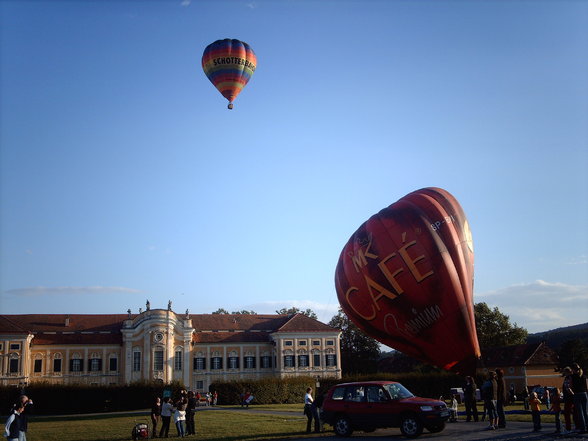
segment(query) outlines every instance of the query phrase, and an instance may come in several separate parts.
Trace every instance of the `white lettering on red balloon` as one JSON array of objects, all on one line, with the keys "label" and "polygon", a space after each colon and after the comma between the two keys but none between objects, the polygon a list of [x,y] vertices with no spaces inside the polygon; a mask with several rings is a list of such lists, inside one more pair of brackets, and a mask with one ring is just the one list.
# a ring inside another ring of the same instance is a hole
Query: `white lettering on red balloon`
[{"label": "white lettering on red balloon", "polygon": [[392,330],[389,324],[393,320],[393,326],[400,332],[409,338],[417,335],[424,329],[428,328],[443,316],[443,313],[439,305],[433,305],[423,309],[420,312],[413,308],[412,311],[415,317],[405,322],[404,325],[399,325],[395,316],[391,313],[385,314],[383,322],[385,331],[390,334]]},{"label": "white lettering on red balloon", "polygon": [[387,286],[383,286],[375,281],[365,273],[362,273],[371,301],[371,314],[364,314],[356,308],[350,297],[360,289],[352,285],[346,292],[345,296],[348,303],[359,316],[368,321],[375,319],[380,308],[378,303],[384,296],[392,300],[405,292],[396,278],[408,269],[418,284],[435,273],[431,270],[423,274],[417,267],[417,263],[427,259],[424,254],[415,257],[411,256],[409,249],[417,244],[416,239],[406,243],[407,232],[403,232],[402,237],[403,246],[394,252],[380,259],[380,256],[371,251],[373,237],[370,233],[366,239],[356,240],[360,247],[355,253],[348,253],[356,272],[360,273],[362,268],[369,264],[368,259],[377,261],[376,265],[387,282]]}]

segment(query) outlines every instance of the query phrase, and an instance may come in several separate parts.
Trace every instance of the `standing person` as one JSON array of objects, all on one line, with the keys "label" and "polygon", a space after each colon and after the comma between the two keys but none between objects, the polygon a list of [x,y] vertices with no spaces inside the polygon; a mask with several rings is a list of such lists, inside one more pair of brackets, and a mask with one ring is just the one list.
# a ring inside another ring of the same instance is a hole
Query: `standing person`
[{"label": "standing person", "polygon": [[497,423],[498,421],[496,409],[497,397],[497,392],[496,371],[490,371],[487,379],[482,386],[482,392],[484,400],[486,411],[488,415],[488,419],[489,425],[486,430],[495,430],[497,427]]},{"label": "standing person", "polygon": [[322,407],[324,400],[324,394],[319,394],[317,390],[317,398],[313,401],[312,406],[313,417],[315,420],[314,428],[315,426],[315,432],[322,432],[323,427],[322,426],[322,422],[320,418],[320,410]]},{"label": "standing person", "polygon": [[554,388],[552,391],[550,400],[551,404],[549,410],[549,411],[554,413],[555,424],[556,428],[555,433],[557,434],[561,433],[561,423],[560,419],[561,409],[561,399],[560,392],[559,388]]},{"label": "standing person", "polygon": [[20,428],[20,432],[19,441],[27,441],[26,437],[26,433],[28,429],[28,420],[33,411],[32,409],[33,401],[26,396],[28,395],[22,394],[19,398],[18,402],[14,405],[13,409],[22,408],[19,419]]},{"label": "standing person", "polygon": [[497,396],[496,407],[499,428],[506,428],[506,418],[504,408],[508,400],[508,394],[504,377],[504,371],[501,369],[496,369]]},{"label": "standing person", "polygon": [[186,408],[186,435],[196,435],[195,426],[195,420],[194,422],[196,403],[196,399],[193,391],[188,391],[188,398]]},{"label": "standing person", "polygon": [[214,391],[213,396],[213,403],[212,401],[213,406],[216,406],[217,404],[218,399],[218,395],[217,391]]},{"label": "standing person", "polygon": [[152,438],[156,438],[157,436],[157,430],[158,422],[160,421],[161,409],[161,401],[159,397],[156,397],[151,409],[151,415],[150,413],[152,424]]},{"label": "standing person", "polygon": [[171,418],[173,410],[173,406],[171,405],[169,396],[163,399],[163,403],[161,407],[161,416],[162,426],[159,433],[159,437],[169,437],[169,430]]},{"label": "standing person", "polygon": [[536,432],[541,430],[541,423],[540,410],[541,402],[536,392],[532,392],[529,401],[529,403],[532,415],[533,425],[534,428],[533,431]]},{"label": "standing person", "polygon": [[588,403],[588,388],[587,379],[583,372],[582,368],[575,362],[572,366],[572,385],[574,406],[577,417],[577,429],[579,433],[586,433],[588,428],[588,415],[587,411]]},{"label": "standing person", "polygon": [[185,406],[182,402],[182,400],[179,400],[176,408],[174,412],[174,421],[177,429],[178,437],[185,437],[185,428],[184,423],[185,425],[186,415]]},{"label": "standing person", "polygon": [[564,377],[562,388],[564,406],[563,411],[564,416],[565,428],[566,432],[571,432],[572,428],[571,421],[572,423],[572,416],[576,427],[577,425],[577,417],[575,416],[574,405],[574,394],[572,388],[572,369],[569,367],[565,367],[562,372],[562,376]]},{"label": "standing person", "polygon": [[466,376],[466,382],[464,388],[464,402],[466,414],[466,421],[469,422],[473,419],[476,422],[478,422],[478,412],[477,407],[476,394],[477,386],[474,380],[471,376]]},{"label": "standing person", "polygon": [[18,402],[14,406],[12,411],[6,422],[4,434],[8,441],[18,441],[23,438],[21,434],[22,432],[21,416],[24,409],[22,403]]},{"label": "standing person", "polygon": [[312,393],[312,389],[313,388],[309,387],[306,389],[306,393],[304,397],[304,413],[307,417],[307,425],[306,432],[309,433],[311,432],[311,429],[313,417],[312,407],[313,401]]}]

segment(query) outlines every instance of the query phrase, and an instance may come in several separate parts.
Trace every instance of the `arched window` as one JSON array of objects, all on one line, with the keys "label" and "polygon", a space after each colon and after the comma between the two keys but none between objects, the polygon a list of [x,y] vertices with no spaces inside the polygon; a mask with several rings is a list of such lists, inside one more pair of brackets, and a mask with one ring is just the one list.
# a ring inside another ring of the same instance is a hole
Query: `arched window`
[{"label": "arched window", "polygon": [[62,371],[62,354],[60,353],[57,353],[53,354],[53,372],[56,373],[61,373]]}]

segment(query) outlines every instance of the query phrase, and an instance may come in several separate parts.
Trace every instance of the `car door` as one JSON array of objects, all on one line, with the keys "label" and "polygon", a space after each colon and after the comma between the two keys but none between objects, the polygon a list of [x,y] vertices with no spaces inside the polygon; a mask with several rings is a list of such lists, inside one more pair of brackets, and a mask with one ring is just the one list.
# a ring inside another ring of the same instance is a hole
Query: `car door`
[{"label": "car door", "polygon": [[370,385],[366,387],[367,407],[368,410],[371,415],[370,417],[373,427],[388,427],[393,426],[395,420],[392,414],[393,404],[391,399],[382,386],[378,385]]},{"label": "car door", "polygon": [[345,410],[352,424],[355,428],[359,428],[373,425],[373,416],[366,400],[366,391],[364,385],[353,385],[346,388],[344,403]]}]

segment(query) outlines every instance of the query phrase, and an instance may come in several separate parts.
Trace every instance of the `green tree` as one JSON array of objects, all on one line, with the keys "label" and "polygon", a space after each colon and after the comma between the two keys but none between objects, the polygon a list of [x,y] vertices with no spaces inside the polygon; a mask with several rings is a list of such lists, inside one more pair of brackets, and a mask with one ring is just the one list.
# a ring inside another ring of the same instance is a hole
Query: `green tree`
[{"label": "green tree", "polygon": [[222,308],[219,308],[219,309],[211,313],[214,314],[229,314],[229,313],[226,309]]},{"label": "green tree", "polygon": [[307,316],[316,320],[318,320],[318,317],[315,312],[308,308],[306,310],[302,310],[296,307],[291,307],[289,308],[284,308],[274,311],[278,314],[285,315],[293,315],[297,313],[299,313]]},{"label": "green tree", "polygon": [[511,325],[509,316],[504,314],[499,311],[498,307],[491,309],[486,303],[482,302],[474,305],[474,311],[478,340],[481,348],[495,347],[516,345],[525,343],[529,332],[524,328],[520,327],[515,323]]},{"label": "green tree", "polygon": [[380,347],[378,342],[374,339],[366,334],[355,325],[340,308],[337,315],[332,318],[328,324],[333,327],[341,330],[341,362],[343,375],[352,374],[373,373],[377,371],[377,363],[380,356]]},{"label": "green tree", "polygon": [[574,339],[572,340],[568,340],[563,343],[558,353],[560,367],[564,367],[569,366],[573,363],[577,363],[582,366],[588,369],[588,347],[581,339]]},{"label": "green tree", "polygon": [[257,313],[255,311],[251,310],[243,310],[239,311],[233,311],[232,314],[241,315],[257,315]]}]

